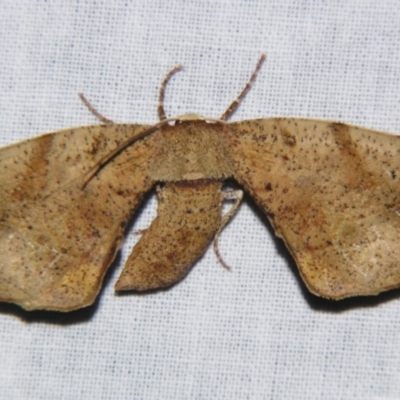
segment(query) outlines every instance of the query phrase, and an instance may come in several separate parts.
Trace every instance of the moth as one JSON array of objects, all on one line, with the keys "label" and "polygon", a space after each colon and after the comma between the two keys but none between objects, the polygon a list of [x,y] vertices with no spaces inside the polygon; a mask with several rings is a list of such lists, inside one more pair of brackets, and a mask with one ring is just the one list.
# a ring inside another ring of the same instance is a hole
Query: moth
[{"label": "moth", "polygon": [[167,287],[181,280],[219,234],[240,204],[241,192],[236,192],[236,201],[229,214],[222,216],[223,199],[230,196],[222,191],[224,180],[232,178],[255,200],[291,253],[309,290],[316,295],[331,299],[362,295],[374,295],[400,286],[400,137],[340,123],[298,118],[269,118],[226,123],[250,88],[265,58],[263,54],[245,89],[218,120],[189,114],[178,118],[166,118],[163,103],[166,83],[180,67],[173,68],[161,84],[159,110],[160,122],[154,125],[116,124],[102,116],[81,96],[86,105],[101,121],[100,125],[74,128],[48,134],[0,149],[0,301],[16,303],[28,311],[36,309],[70,311],[93,304],[99,291],[105,274],[121,246],[127,224],[147,192],[156,185],[158,204],[157,216],[136,244],[115,286],[116,290],[146,290]]}]

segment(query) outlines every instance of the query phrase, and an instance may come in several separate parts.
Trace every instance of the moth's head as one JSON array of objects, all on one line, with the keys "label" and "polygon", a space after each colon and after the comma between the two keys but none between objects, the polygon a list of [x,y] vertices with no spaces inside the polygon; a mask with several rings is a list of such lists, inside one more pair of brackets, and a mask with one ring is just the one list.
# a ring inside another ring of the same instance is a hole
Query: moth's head
[{"label": "moth's head", "polygon": [[203,116],[198,114],[192,113],[187,113],[180,116],[172,118],[168,118],[169,121],[174,121],[172,125],[178,125],[182,123],[193,122],[198,122],[200,121],[208,123],[225,123],[225,121],[213,118]]},{"label": "moth's head", "polygon": [[205,117],[198,114],[192,113],[187,113],[177,117],[176,120],[177,122],[192,121],[203,121],[207,119]]}]

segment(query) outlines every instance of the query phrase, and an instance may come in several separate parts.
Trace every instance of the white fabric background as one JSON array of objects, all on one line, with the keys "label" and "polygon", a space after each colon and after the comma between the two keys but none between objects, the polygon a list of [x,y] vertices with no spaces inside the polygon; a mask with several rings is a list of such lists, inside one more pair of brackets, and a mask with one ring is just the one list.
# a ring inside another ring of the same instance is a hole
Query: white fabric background
[{"label": "white fabric background", "polygon": [[[0,144],[4,145],[50,131],[97,122],[79,101],[77,93],[83,91],[99,111],[114,121],[155,123],[158,87],[167,70],[181,62],[186,69],[175,76],[167,90],[166,109],[169,116],[192,112],[218,118],[242,88],[263,51],[269,57],[255,84],[233,119],[275,116],[300,116],[342,121],[400,134],[400,1],[307,1],[295,0],[265,1],[87,1],[1,1],[0,6]],[[400,399],[400,301],[399,290],[373,298],[361,298],[334,303],[309,295],[287,250],[254,205],[247,201],[220,238],[220,250],[233,271],[223,270],[210,248],[185,280],[170,290],[144,295],[114,296],[113,286],[136,237],[129,235],[121,254],[111,268],[96,306],[69,314],[26,312],[14,305],[0,304],[0,399],[74,399],[78,398],[129,399]],[[155,214],[155,196],[147,200],[132,228],[146,228]]]}]

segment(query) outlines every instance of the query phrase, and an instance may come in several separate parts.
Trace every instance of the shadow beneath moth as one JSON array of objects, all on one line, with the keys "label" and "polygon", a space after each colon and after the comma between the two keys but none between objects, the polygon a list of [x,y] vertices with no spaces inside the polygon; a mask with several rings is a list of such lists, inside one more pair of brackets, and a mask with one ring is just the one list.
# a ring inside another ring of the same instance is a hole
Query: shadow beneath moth
[{"label": "shadow beneath moth", "polygon": [[[116,290],[132,290],[143,291],[167,287],[181,280],[213,240],[217,258],[226,266],[218,252],[217,241],[220,232],[239,207],[242,191],[222,192],[222,185],[227,178],[236,180],[264,212],[279,237],[283,239],[298,267],[303,280],[312,293],[330,299],[340,299],[352,296],[373,295],[400,286],[400,216],[400,137],[334,122],[294,118],[267,118],[230,123],[226,122],[251,87],[265,59],[263,54],[245,88],[219,120],[190,115],[167,119],[163,105],[166,83],[181,67],[172,69],[161,84],[159,110],[160,122],[154,125],[116,124],[102,116],[81,96],[88,109],[100,119],[101,125],[74,128],[48,134],[0,149],[0,301],[16,303],[27,310],[70,311],[91,305],[96,299],[106,272],[122,244],[125,227],[146,193],[156,184],[158,203],[157,216],[135,246],[115,286]],[[236,199],[231,211],[222,216],[222,204],[226,197]]]}]

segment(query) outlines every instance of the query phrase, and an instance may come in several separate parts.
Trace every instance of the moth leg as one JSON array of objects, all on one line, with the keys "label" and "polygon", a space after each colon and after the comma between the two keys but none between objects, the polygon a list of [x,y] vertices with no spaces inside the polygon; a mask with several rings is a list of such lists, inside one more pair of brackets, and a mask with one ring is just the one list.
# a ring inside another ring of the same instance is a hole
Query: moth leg
[{"label": "moth leg", "polygon": [[195,262],[202,256],[222,225],[222,211],[223,195],[221,190],[222,182],[212,180],[188,180],[190,181],[170,182],[157,188],[158,204],[157,216],[135,246],[115,286],[115,290],[135,290],[142,291],[161,288],[170,286],[185,277]]},{"label": "moth leg", "polygon": [[108,119],[98,112],[85,97],[82,92],[78,94],[84,104],[92,114],[102,122],[107,125],[111,125],[115,123],[113,121]]},{"label": "moth leg", "polygon": [[235,200],[234,204],[227,214],[222,217],[221,224],[217,231],[214,238],[213,245],[213,249],[217,258],[223,267],[230,271],[231,267],[224,261],[219,251],[218,244],[218,240],[220,235],[222,231],[228,223],[233,217],[236,213],[242,201],[243,197],[243,190],[228,190],[222,192],[223,196],[225,200]]},{"label": "moth leg", "polygon": [[145,228],[143,229],[135,230],[133,233],[133,235],[138,236],[140,236],[144,234],[147,230],[147,228]]},{"label": "moth leg", "polygon": [[245,87],[239,95],[231,104],[227,109],[222,115],[220,119],[224,121],[232,115],[236,110],[240,104],[243,99],[251,88],[266,58],[266,54],[262,54],[250,79],[247,83]]},{"label": "moth leg", "polygon": [[173,75],[177,72],[181,71],[184,67],[182,65],[178,65],[168,72],[161,84],[159,94],[158,115],[159,115],[160,121],[166,120],[167,119],[164,108],[165,90],[167,84]]}]

